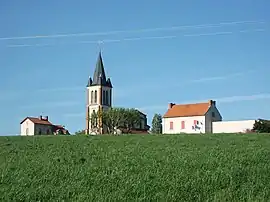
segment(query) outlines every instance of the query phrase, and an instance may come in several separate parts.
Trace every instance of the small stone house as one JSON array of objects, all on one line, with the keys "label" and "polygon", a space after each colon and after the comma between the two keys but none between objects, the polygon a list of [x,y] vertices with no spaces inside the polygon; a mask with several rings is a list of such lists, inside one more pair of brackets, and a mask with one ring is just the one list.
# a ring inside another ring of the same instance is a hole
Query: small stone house
[{"label": "small stone house", "polygon": [[23,136],[43,135],[48,135],[55,134],[53,135],[62,134],[69,134],[68,130],[63,127],[65,126],[59,125],[55,125],[50,122],[48,118],[48,116],[43,117],[41,116],[37,117],[27,117],[23,119],[20,123],[21,129],[20,135]]}]

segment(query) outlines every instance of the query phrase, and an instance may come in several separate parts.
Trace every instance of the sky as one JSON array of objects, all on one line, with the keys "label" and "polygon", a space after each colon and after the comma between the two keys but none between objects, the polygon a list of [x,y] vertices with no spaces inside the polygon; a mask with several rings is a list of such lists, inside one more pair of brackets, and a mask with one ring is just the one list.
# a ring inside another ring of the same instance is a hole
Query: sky
[{"label": "sky", "polygon": [[72,132],[85,128],[86,85],[89,76],[93,76],[95,66],[99,50],[101,49],[106,73],[111,79],[113,86],[113,106],[130,107],[138,108],[148,115],[148,122],[150,126],[154,113],[165,114],[169,102],[178,103],[191,103],[214,99],[224,120],[254,119],[261,118],[270,119],[270,79],[270,42],[269,38],[270,0],[228,0],[224,1],[208,0],[166,0],[161,1],[145,0],[128,1],[124,0],[104,1],[90,0],[72,1],[48,0],[44,1],[28,0],[21,1],[9,0],[0,0],[0,92],[1,120],[0,135],[14,135],[20,133],[20,121],[29,116],[48,115],[51,122],[64,125]]}]

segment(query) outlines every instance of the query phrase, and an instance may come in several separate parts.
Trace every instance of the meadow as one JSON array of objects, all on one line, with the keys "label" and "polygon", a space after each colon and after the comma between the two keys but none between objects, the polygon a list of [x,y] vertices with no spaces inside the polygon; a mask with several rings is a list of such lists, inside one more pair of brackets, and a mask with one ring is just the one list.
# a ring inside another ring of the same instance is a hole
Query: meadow
[{"label": "meadow", "polygon": [[46,136],[24,137],[0,137],[0,201],[7,201],[268,201],[270,197],[270,135],[264,134],[217,134],[213,135],[134,135],[112,136]]}]

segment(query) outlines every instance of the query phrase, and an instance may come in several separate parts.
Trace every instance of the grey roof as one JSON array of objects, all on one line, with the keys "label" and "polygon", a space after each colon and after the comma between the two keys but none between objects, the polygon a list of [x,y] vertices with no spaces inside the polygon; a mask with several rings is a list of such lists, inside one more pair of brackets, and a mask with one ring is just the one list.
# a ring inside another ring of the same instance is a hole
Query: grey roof
[{"label": "grey roof", "polygon": [[90,76],[88,80],[87,87],[88,87],[92,85],[92,80]]},{"label": "grey roof", "polygon": [[94,72],[93,81],[90,77],[88,81],[87,87],[97,85],[105,86],[113,88],[111,83],[110,78],[106,79],[106,75],[105,72],[102,58],[101,53],[100,51],[99,54],[96,65],[96,67]]}]

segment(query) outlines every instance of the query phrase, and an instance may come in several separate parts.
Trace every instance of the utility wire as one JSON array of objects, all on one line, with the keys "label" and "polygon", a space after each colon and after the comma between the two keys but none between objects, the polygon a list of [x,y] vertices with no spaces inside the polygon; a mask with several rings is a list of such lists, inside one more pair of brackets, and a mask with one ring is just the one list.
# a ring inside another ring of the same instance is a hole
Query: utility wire
[{"label": "utility wire", "polygon": [[141,29],[131,30],[119,30],[103,32],[92,32],[80,33],[62,34],[44,35],[28,36],[8,37],[2,37],[1,36],[0,41],[9,40],[32,39],[55,38],[72,37],[93,36],[99,36],[110,35],[128,33],[140,33],[147,32],[168,31],[172,31],[181,30],[194,29],[211,28],[227,26],[231,25],[250,24],[262,24],[266,22],[262,21],[233,21],[231,22],[224,22],[213,24],[205,24],[193,25],[177,26],[154,28]]},{"label": "utility wire", "polygon": [[[53,46],[57,45],[74,44],[94,44],[111,43],[119,42],[132,41],[148,40],[161,39],[171,39],[181,37],[176,35],[172,35],[170,36],[163,36],[143,37],[130,38],[116,39],[112,39],[96,40],[86,41],[82,41],[71,43],[60,43],[42,44],[17,44],[7,45],[8,48],[30,47],[36,47]],[[217,32],[205,33],[193,34],[189,34],[181,35],[184,37],[196,37],[207,36],[226,35],[235,33],[239,33],[258,32],[262,32],[266,30],[264,29],[255,29],[251,30],[241,30],[237,31]]]}]

